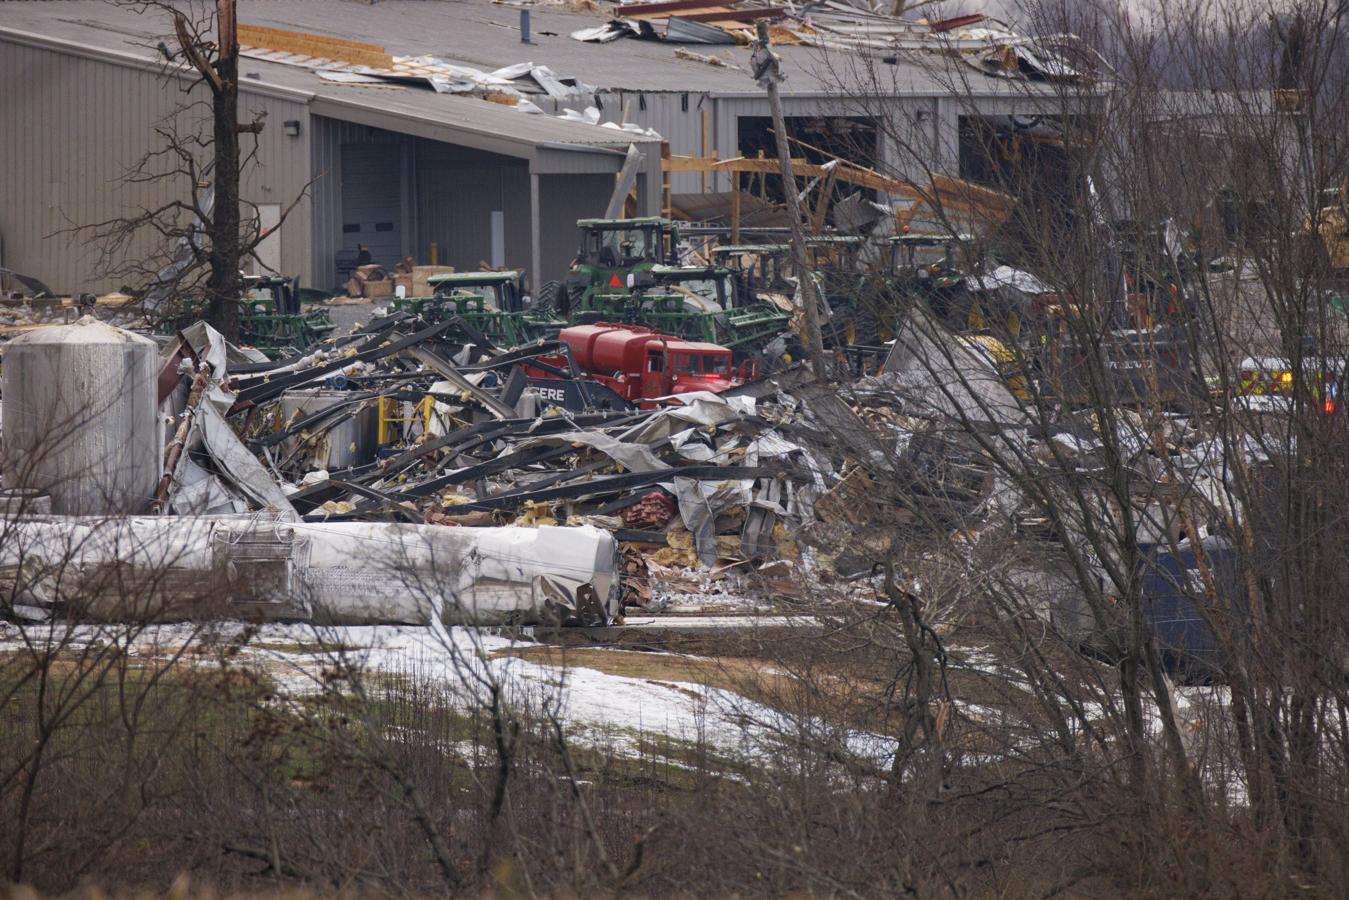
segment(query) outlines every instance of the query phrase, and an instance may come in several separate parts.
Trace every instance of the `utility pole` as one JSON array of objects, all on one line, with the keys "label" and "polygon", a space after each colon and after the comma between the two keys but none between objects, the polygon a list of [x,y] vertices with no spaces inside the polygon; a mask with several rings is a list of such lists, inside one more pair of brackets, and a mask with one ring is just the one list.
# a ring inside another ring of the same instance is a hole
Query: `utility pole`
[{"label": "utility pole", "polygon": [[752,76],[767,92],[772,117],[784,191],[791,223],[791,243],[801,295],[806,326],[806,347],[816,377],[823,380],[826,374],[817,296],[808,257],[802,223],[799,194],[792,172],[791,157],[778,85],[784,80],[778,56],[772,52],[767,21],[759,18],[756,23],[757,39],[751,60]]}]

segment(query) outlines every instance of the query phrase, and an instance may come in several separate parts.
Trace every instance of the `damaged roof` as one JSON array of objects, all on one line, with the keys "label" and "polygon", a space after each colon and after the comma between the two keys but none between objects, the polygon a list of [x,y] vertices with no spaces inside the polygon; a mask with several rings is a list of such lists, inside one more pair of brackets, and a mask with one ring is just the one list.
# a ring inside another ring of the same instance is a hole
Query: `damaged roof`
[{"label": "damaged roof", "polygon": [[[530,158],[543,151],[576,148],[601,153],[653,138],[550,115],[529,114],[494,102],[418,89],[354,87],[325,81],[309,68],[244,57],[240,62],[243,90],[274,94],[308,104],[312,113],[471,146],[506,155]],[[155,45],[162,40],[173,42],[168,16],[138,13],[133,9],[96,0],[51,0],[47,2],[8,4],[0,28],[0,40],[49,46],[62,51],[128,65],[159,68],[163,65]],[[316,19],[348,19],[348,13],[371,10],[368,5],[340,2],[290,5],[317,11]],[[263,10],[279,10],[283,4],[241,2],[240,19],[250,24],[263,17]],[[374,8],[389,22],[400,19],[386,3]],[[309,28],[308,23],[296,22],[290,28]],[[274,13],[265,16],[267,24],[275,24]],[[615,172],[622,161],[620,154],[612,166]]]},{"label": "damaged roof", "polygon": [[[574,40],[571,33],[605,25],[619,7],[603,3],[596,12],[577,13],[553,6],[530,6],[531,44],[521,42],[519,7],[474,0],[381,0],[376,4],[349,0],[239,0],[239,23],[377,44],[396,57],[430,56],[489,72],[514,63],[530,62],[549,68],[562,78],[575,78],[601,91],[665,92],[760,96],[762,92],[750,77],[747,46],[691,44],[699,53],[674,43],[626,39],[600,44]],[[874,94],[937,96],[951,93],[951,78],[933,69],[942,63],[901,52],[863,54],[854,49],[819,49],[807,46],[775,46],[788,76],[782,91],[788,95],[837,94],[841,85],[850,84]],[[4,26],[82,43],[87,46],[143,54],[170,31],[167,23],[100,0],[50,0],[40,3],[7,4]],[[255,65],[267,77],[327,96],[361,94],[358,88],[327,84],[308,71],[297,79],[277,73],[283,67],[252,59],[243,68]],[[982,77],[960,85],[962,92],[995,95],[1035,90],[1035,85]],[[710,64],[699,56],[714,56],[727,66]],[[380,92],[380,102],[398,92]]]}]

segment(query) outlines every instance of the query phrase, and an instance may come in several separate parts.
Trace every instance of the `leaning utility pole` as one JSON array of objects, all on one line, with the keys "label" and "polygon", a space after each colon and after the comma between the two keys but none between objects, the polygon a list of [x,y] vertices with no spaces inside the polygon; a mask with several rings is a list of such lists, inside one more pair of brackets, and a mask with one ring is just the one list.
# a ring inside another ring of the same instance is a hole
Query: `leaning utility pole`
[{"label": "leaning utility pole", "polygon": [[757,39],[751,60],[753,78],[766,89],[772,116],[784,190],[791,223],[792,252],[801,293],[806,329],[806,347],[816,378],[825,378],[825,364],[819,319],[819,309],[802,227],[799,193],[792,173],[791,156],[778,86],[785,77],[781,71],[779,58],[771,51],[767,20],[760,19],[756,21]]}]

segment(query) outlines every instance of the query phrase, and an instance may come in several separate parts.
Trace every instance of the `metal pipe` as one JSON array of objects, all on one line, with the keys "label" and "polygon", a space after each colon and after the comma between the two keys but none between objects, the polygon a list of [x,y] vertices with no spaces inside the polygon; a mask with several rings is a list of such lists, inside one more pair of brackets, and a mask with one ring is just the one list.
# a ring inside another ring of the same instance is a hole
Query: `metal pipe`
[{"label": "metal pipe", "polygon": [[157,489],[151,512],[158,514],[164,514],[175,472],[187,439],[197,409],[204,395],[211,373],[210,365],[202,364],[194,377],[185,406],[173,439],[166,448],[165,453],[164,471]]}]

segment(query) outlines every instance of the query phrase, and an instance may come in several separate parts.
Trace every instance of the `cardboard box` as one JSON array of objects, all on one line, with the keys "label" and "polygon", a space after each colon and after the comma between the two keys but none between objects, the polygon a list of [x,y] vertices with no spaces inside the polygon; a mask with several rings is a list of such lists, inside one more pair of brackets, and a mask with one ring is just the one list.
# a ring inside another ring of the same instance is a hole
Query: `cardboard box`
[{"label": "cardboard box", "polygon": [[455,273],[455,268],[451,266],[416,266],[412,268],[411,279],[408,290],[408,297],[427,297],[432,295],[433,291],[428,282],[431,277],[442,274]]},{"label": "cardboard box", "polygon": [[364,283],[363,289],[365,297],[373,299],[385,299],[394,296],[394,282],[388,279],[377,281],[368,281]]}]

